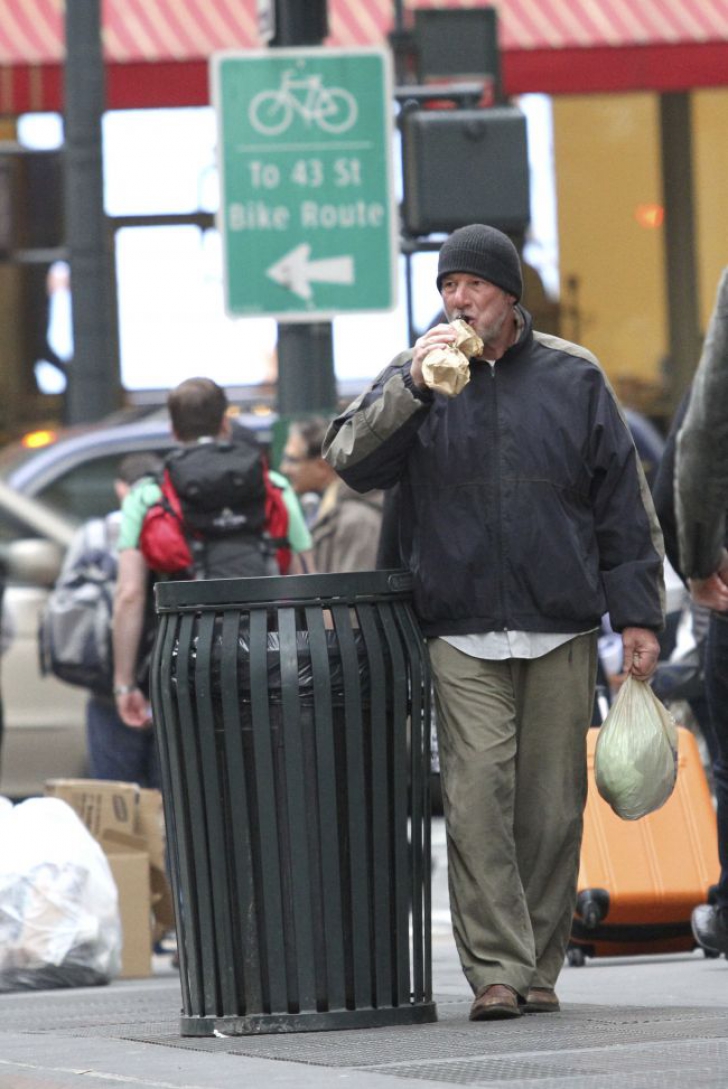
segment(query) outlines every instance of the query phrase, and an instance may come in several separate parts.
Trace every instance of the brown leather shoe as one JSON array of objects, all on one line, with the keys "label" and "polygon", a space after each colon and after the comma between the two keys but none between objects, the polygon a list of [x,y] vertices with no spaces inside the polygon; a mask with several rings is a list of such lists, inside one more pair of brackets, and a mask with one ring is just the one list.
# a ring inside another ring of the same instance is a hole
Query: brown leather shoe
[{"label": "brown leather shoe", "polygon": [[521,1009],[516,991],[508,985],[502,984],[493,984],[483,988],[478,992],[472,1005],[469,1017],[472,1021],[513,1018],[521,1016]]},{"label": "brown leather shoe", "polygon": [[560,1011],[560,1003],[558,997],[552,989],[535,987],[530,989],[526,996],[526,1001],[523,1007],[523,1012],[530,1013],[551,1013]]}]

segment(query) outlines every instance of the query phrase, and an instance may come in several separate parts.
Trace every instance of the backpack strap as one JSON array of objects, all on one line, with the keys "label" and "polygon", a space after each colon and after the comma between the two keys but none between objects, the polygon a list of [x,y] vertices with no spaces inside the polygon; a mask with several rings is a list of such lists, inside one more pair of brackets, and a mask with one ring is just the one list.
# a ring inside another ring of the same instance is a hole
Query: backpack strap
[{"label": "backpack strap", "polygon": [[194,567],[191,540],[185,526],[181,505],[167,468],[165,468],[159,483],[161,494],[158,500],[148,508],[143,522],[139,539],[139,547],[150,569],[161,574],[173,574],[177,577],[190,577]]},{"label": "backpack strap", "polygon": [[84,551],[98,550],[99,551],[106,551],[110,550],[109,536],[106,518],[98,517],[89,520],[86,524],[84,534]]},{"label": "backpack strap", "polygon": [[266,536],[269,548],[274,555],[281,574],[288,574],[292,556],[288,535],[289,525],[289,512],[285,501],[283,485],[278,484],[272,479],[265,458],[263,466],[266,494],[265,506],[266,510]]}]

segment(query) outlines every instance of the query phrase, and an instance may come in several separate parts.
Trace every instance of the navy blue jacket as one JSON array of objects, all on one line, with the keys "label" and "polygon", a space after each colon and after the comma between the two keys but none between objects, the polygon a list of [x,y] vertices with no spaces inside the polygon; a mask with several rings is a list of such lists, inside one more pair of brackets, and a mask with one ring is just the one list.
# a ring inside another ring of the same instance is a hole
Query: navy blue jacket
[{"label": "navy blue jacket", "polygon": [[330,427],[324,455],[351,487],[361,491],[401,484],[402,553],[414,576],[416,607],[425,635],[464,634],[506,629],[553,633],[588,631],[608,612],[615,631],[631,625],[659,630],[663,623],[663,557],[661,532],[629,429],[599,363],[583,348],[532,330],[530,315],[520,309],[524,327],[517,343],[494,365],[473,360],[469,385],[454,399],[414,388],[410,374],[411,353],[402,353]]}]

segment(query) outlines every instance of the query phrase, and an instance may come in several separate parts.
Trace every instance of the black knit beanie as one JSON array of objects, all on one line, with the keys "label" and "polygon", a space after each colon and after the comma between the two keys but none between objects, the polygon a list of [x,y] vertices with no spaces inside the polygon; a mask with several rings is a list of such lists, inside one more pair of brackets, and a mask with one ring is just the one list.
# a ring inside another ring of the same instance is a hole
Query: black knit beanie
[{"label": "black knit beanie", "polygon": [[516,247],[504,233],[492,227],[481,224],[472,224],[455,230],[443,244],[439,253],[437,287],[439,292],[443,278],[450,273],[470,273],[499,287],[519,300],[523,290],[521,263]]}]

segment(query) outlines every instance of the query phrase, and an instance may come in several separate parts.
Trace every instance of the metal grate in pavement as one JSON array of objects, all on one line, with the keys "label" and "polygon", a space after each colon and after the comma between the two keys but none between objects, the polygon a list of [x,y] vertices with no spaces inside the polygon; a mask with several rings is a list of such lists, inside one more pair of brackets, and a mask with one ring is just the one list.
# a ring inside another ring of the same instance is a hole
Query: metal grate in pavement
[{"label": "metal grate in pavement", "polygon": [[560,1017],[527,1017],[494,1025],[468,1023],[469,998],[446,998],[438,1001],[439,1022],[430,1025],[224,1038],[184,1038],[179,1035],[179,983],[173,979],[152,987],[113,987],[60,992],[32,992],[0,997],[0,1043],[6,1033],[50,1033],[68,1038],[111,1038],[183,1050],[292,1062],[327,1068],[349,1069],[441,1084],[510,1089],[537,1085],[561,1089],[613,1089],[617,1077],[620,1089],[679,1089],[726,1089],[728,1065],[728,1018],[725,1011],[699,1007],[665,1008],[566,1005]]},{"label": "metal grate in pavement", "polygon": [[[557,1051],[571,1055],[603,1050],[612,1053],[649,1045],[658,1053],[665,1045],[692,1041],[717,1043],[728,1048],[728,1021],[724,1013],[690,1008],[682,1019],[674,1009],[667,1018],[665,1011],[625,1010],[600,1017],[595,1007],[588,1012],[563,1013],[557,1022],[547,1018],[531,1018],[491,1025],[472,1025],[459,1016],[433,1025],[366,1030],[218,1038],[185,1038],[169,1036],[163,1039],[137,1033],[125,1037],[137,1042],[156,1043],[170,1047],[324,1066],[382,1070],[388,1063],[387,1072],[412,1077],[427,1077],[422,1071],[439,1062],[447,1066],[459,1061],[487,1062],[490,1056],[506,1062],[509,1056],[548,1056]],[[404,1066],[419,1073],[406,1073]]]},{"label": "metal grate in pavement", "polygon": [[121,987],[70,989],[51,991],[14,992],[0,996],[0,1034],[19,1031],[64,1033],[89,1036],[119,1036],[124,1027],[152,1033],[179,1033],[180,990],[177,982],[175,987],[163,986],[151,990]]},{"label": "metal grate in pavement", "polygon": [[612,1047],[602,1049],[537,1056],[527,1055],[512,1058],[494,1057],[483,1059],[426,1062],[370,1066],[366,1072],[461,1086],[485,1086],[489,1089],[525,1089],[537,1083],[539,1087],[555,1089],[613,1089],[617,1083],[621,1089],[684,1089],[724,1089],[726,1082],[726,1064],[728,1060],[728,1041],[701,1041],[643,1046],[622,1051]]}]

